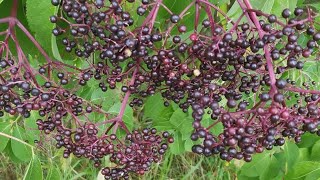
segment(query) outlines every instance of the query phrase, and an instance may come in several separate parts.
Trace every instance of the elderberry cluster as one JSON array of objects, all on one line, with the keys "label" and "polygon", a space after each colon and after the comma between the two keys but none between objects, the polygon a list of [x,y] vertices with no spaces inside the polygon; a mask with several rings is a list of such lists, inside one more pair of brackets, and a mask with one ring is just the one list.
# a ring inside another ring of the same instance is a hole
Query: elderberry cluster
[{"label": "elderberry cluster", "polygon": [[[55,17],[52,22],[57,23],[59,19],[69,24],[65,29],[58,27],[52,32],[56,35],[70,33],[69,39],[64,39],[63,43],[69,52],[74,47],[77,55],[87,57],[93,52],[98,52],[100,60],[95,63],[95,69],[92,75],[95,79],[102,80],[99,86],[104,92],[109,88],[114,89],[117,82],[122,82],[134,68],[140,67],[139,71],[132,77],[133,81],[130,85],[123,85],[122,91],[137,95],[129,106],[141,106],[144,98],[159,92],[165,100],[164,106],[168,106],[170,101],[176,102],[184,112],[192,112],[194,131],[190,138],[199,143],[192,148],[194,152],[208,156],[219,153],[222,159],[229,161],[234,158],[250,161],[252,154],[284,144],[286,137],[294,138],[296,142],[300,142],[302,133],[309,132],[313,133],[318,132],[319,116],[319,92],[316,88],[318,84],[306,76],[306,82],[295,81],[285,77],[293,73],[305,73],[305,64],[318,63],[311,55],[317,57],[320,34],[315,28],[313,22],[316,14],[310,8],[296,8],[292,14],[289,9],[284,9],[280,17],[273,14],[266,14],[258,10],[250,9],[243,9],[251,22],[231,21],[232,27],[227,29],[210,19],[210,11],[205,8],[206,4],[199,2],[198,5],[203,7],[202,11],[206,11],[208,18],[202,22],[202,27],[195,30],[186,40],[181,35],[188,31],[186,26],[180,22],[184,15],[171,14],[166,27],[160,31],[154,26],[154,19],[160,5],[155,1],[143,1],[134,13],[145,18],[144,22],[134,22],[132,12],[126,11],[124,7],[124,3],[141,3],[134,1],[119,2],[114,0],[106,1],[80,1],[66,0],[60,2],[61,8],[68,18],[77,23],[71,23],[63,17]],[[219,123],[223,125],[223,132],[215,136],[211,128]],[[205,127],[202,122],[204,117],[209,114],[211,118],[211,125]],[[178,30],[178,34],[174,34],[173,28]],[[102,76],[106,76],[106,82],[103,81]]]}]

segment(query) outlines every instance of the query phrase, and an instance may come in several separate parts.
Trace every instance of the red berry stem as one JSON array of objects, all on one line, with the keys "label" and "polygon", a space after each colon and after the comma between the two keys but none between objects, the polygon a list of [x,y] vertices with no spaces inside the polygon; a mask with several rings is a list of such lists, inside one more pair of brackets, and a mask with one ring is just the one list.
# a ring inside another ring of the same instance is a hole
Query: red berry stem
[{"label": "red berry stem", "polygon": [[[275,75],[274,68],[271,57],[270,52],[270,48],[269,50],[268,46],[264,46],[264,50],[267,66],[270,78],[271,85],[270,94],[272,95],[276,93],[277,91],[277,89],[275,85],[276,81],[276,77]],[[258,19],[255,12],[249,12],[250,18],[252,19],[248,19],[249,21],[251,20],[254,24],[258,31],[259,37],[262,39],[265,33],[262,29],[261,27]],[[243,9],[243,11],[246,11],[248,9],[253,9],[251,4],[249,0],[244,0],[245,6],[246,4],[247,9]]]},{"label": "red berry stem", "polygon": [[[210,25],[212,34],[214,34],[214,30],[215,24],[213,17],[213,14],[210,6],[206,6],[205,9],[206,12],[208,16],[209,22],[210,20]],[[207,1],[209,0],[205,0]]]}]

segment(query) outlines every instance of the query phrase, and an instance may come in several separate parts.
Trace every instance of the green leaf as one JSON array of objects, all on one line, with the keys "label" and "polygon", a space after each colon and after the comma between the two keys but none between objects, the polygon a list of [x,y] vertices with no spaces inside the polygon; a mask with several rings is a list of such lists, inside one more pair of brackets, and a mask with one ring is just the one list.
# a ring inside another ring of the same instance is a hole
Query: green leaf
[{"label": "green leaf", "polygon": [[311,155],[311,159],[315,161],[319,161],[320,159],[320,140],[316,142],[312,148]]},{"label": "green leaf", "polygon": [[51,1],[28,0],[27,0],[26,4],[26,8],[27,12],[26,14],[28,23],[31,30],[31,31],[35,33],[35,37],[37,40],[47,52],[51,52],[51,43],[52,29],[54,28],[54,24],[49,21],[50,15],[54,15],[56,7],[52,6]]},{"label": "green leaf", "polygon": [[299,155],[299,150],[298,146],[294,143],[290,141],[287,141],[284,146],[284,152],[286,160],[286,172],[289,172],[293,166],[294,166],[298,159]]},{"label": "green leaf", "polygon": [[302,139],[300,143],[298,144],[297,144],[299,148],[305,148],[312,147],[319,139],[320,141],[320,137],[313,134],[307,133],[301,136]]},{"label": "green leaf", "polygon": [[241,169],[241,175],[243,175],[249,177],[254,177],[261,176],[269,165],[270,165],[272,157],[272,154],[269,152],[262,152],[264,153],[254,155],[252,161],[243,165]]},{"label": "green leaf", "polygon": [[[31,147],[28,146],[20,142],[15,140],[11,140],[12,151],[14,155],[22,161],[27,162],[31,160],[32,154]],[[25,130],[22,128],[18,126],[16,126],[13,130],[13,136],[21,140],[21,141],[25,141],[26,139]]]},{"label": "green leaf", "polygon": [[41,164],[39,160],[35,155],[32,160],[30,162],[28,166],[26,174],[24,178],[24,180],[28,180],[43,179],[43,176]]},{"label": "green leaf", "polygon": [[[24,51],[26,51],[26,54],[31,54],[35,55],[39,54],[39,53],[35,47],[25,34],[20,28],[15,28],[16,32],[17,39],[19,40],[19,44]],[[2,18],[10,16],[11,8],[13,4],[14,1],[12,0],[6,0],[1,3],[0,10],[0,18]],[[28,30],[28,24],[25,15],[25,10],[23,5],[19,4],[18,6],[17,13],[17,18]],[[6,31],[8,27],[7,24],[8,23],[1,23],[0,26],[0,31]],[[9,41],[9,46],[11,47],[15,47],[15,44],[12,42],[14,41]],[[0,36],[0,41],[4,39],[6,37],[4,36]],[[14,54],[17,52],[11,52]]]},{"label": "green leaf", "polygon": [[264,172],[261,174],[260,179],[261,180],[267,180],[271,179],[275,180],[276,178],[280,173],[281,168],[281,164],[276,157],[272,155],[271,158],[270,162],[268,166],[266,164]]},{"label": "green leaf", "polygon": [[266,1],[251,1],[253,8],[258,9],[267,14],[270,14],[275,2],[275,1],[279,1],[277,0],[270,0]]},{"label": "green leaf", "polygon": [[175,132],[173,136],[174,138],[174,144],[173,142],[170,146],[170,152],[175,155],[179,155],[185,152],[184,141],[183,139],[182,141],[182,136],[180,132]]},{"label": "green leaf", "polygon": [[307,0],[303,1],[303,5],[301,2],[303,0],[300,0],[298,1],[300,6],[304,5],[304,6],[308,5],[309,6],[313,6],[319,13],[319,9],[320,3],[318,0]]},{"label": "green leaf", "polygon": [[310,158],[311,152],[310,154],[309,148],[299,148],[299,157],[298,162],[302,161],[306,161],[310,160]]},{"label": "green leaf", "polygon": [[57,60],[62,61],[62,58],[59,51],[57,43],[57,40],[56,35],[55,37],[52,33],[51,38],[51,45],[53,57]]},{"label": "green leaf", "polygon": [[[11,124],[8,122],[0,122],[0,132],[8,135],[11,135],[11,131],[10,133],[11,128]],[[0,135],[0,152],[2,152],[6,147],[9,140],[10,139],[2,135]]]},{"label": "green leaf", "polygon": [[[179,14],[194,0],[182,0],[184,1],[178,0],[163,0],[163,4],[175,14]],[[179,24],[182,24],[186,26],[188,31],[190,30],[194,30],[194,21],[196,16],[195,11],[195,6],[192,6],[183,17],[183,18],[179,20]],[[156,21],[155,26],[159,26],[165,28],[172,25],[170,21],[168,21],[171,15],[164,8],[160,8],[157,17]],[[199,14],[199,24],[205,18],[205,14],[206,14],[204,9],[200,9]],[[175,26],[171,34],[179,33],[178,32],[176,26]]]},{"label": "green leaf", "polygon": [[180,109],[176,109],[178,110],[175,110],[170,118],[170,122],[175,128],[179,130],[184,130],[180,128],[183,127],[183,125],[187,123],[188,124],[191,126],[192,121],[190,117]]},{"label": "green leaf", "polygon": [[3,1],[4,0],[0,0],[0,5]]},{"label": "green leaf", "polygon": [[[224,128],[221,122],[218,123],[214,125],[214,126],[210,128],[210,132],[216,136],[217,136],[223,132],[223,128]],[[217,121],[212,120],[210,116],[211,115],[205,115],[206,119],[205,117],[201,122],[202,123],[204,127],[208,127]],[[206,117],[207,116],[209,117]]]},{"label": "green leaf", "polygon": [[[123,117],[123,121],[127,127],[130,131],[133,129],[133,111],[131,107],[127,105],[125,109],[125,111]],[[117,115],[120,111],[121,106],[121,102],[119,102],[115,104],[108,110],[108,114],[109,113]]]},{"label": "green leaf", "polygon": [[167,108],[163,105],[164,102],[162,96],[161,98],[161,94],[157,94],[147,98],[144,105],[144,116],[150,118],[154,120],[157,120],[162,117],[160,116],[162,111]]},{"label": "green leaf", "polygon": [[[11,161],[15,163],[23,163],[23,161],[22,161],[14,155],[12,151],[12,147],[11,144],[13,143],[8,143],[6,147],[3,152],[4,152],[6,156],[10,158],[10,162]],[[14,140],[10,140],[10,142],[12,141]]]},{"label": "green leaf", "polygon": [[115,102],[119,102],[119,92],[115,91],[111,91],[111,90],[104,92],[99,88],[91,88],[91,91],[92,93],[90,101],[95,104],[101,104],[103,110],[107,110],[113,106]]},{"label": "green leaf", "polygon": [[52,165],[48,171],[48,173],[46,179],[47,180],[58,180],[62,179],[61,174],[58,168],[57,168],[53,166]]},{"label": "green leaf", "polygon": [[164,106],[163,103],[164,102],[160,94],[157,94],[153,96],[147,98],[144,104],[143,113],[144,113],[144,117],[148,120],[148,119],[152,119],[152,123],[155,128],[161,131],[162,130],[171,130],[175,129],[174,124],[173,126],[170,122],[170,119],[173,113],[175,112],[172,106],[173,105],[170,105],[167,107]]},{"label": "green leaf", "polygon": [[293,11],[297,4],[297,0],[276,0],[273,7],[271,12],[276,15],[279,16],[280,16],[283,10],[283,9],[288,8],[293,12]]},{"label": "green leaf", "polygon": [[27,132],[27,137],[29,141],[30,144],[33,144],[34,142],[34,140],[38,140],[39,138],[40,132],[36,123],[37,119],[41,118],[39,114],[40,113],[34,112],[32,110],[30,117],[25,119],[24,122],[24,127]]},{"label": "green leaf", "polygon": [[192,152],[192,146],[195,144],[194,141],[193,142],[190,138],[190,134],[189,137],[189,138],[185,140],[184,147],[185,145],[185,150],[189,152]]},{"label": "green leaf", "polygon": [[[308,161],[301,161],[300,163],[299,161],[289,173],[286,177],[288,177],[285,179],[296,179],[303,178],[307,176],[309,176],[314,173],[319,173],[320,171],[320,162]],[[318,176],[316,179],[319,178]]]}]

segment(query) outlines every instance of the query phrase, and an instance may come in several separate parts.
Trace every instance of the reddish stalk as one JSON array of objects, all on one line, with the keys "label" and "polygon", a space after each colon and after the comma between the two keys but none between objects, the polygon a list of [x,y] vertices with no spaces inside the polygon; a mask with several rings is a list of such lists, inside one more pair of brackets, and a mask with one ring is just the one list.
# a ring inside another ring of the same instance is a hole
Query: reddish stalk
[{"label": "reddish stalk", "polygon": [[[271,55],[268,46],[264,46],[264,50],[267,66],[270,78],[271,86],[270,92],[271,96],[277,92],[277,89],[275,85],[276,81],[276,75],[275,77],[274,67],[272,61]],[[256,27],[258,31],[259,37],[262,39],[265,33],[262,29],[261,27],[258,19],[255,12],[249,12],[250,18],[252,19],[247,19],[252,21]],[[249,0],[243,0],[247,8],[242,10],[245,11],[248,9],[253,9],[251,5]]]}]

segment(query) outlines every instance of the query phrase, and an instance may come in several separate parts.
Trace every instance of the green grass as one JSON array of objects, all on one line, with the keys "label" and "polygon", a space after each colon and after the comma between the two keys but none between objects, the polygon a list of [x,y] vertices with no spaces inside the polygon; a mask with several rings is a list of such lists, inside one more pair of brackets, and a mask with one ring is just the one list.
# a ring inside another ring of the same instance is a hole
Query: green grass
[{"label": "green grass", "polygon": [[[151,169],[144,176],[138,176],[132,173],[130,179],[137,180],[166,180],[170,179],[189,180],[208,180],[212,179],[221,180],[230,180],[236,178],[235,168],[233,164],[222,161],[216,156],[208,158],[191,153],[186,153],[183,155],[174,155],[168,152],[162,162],[152,165]],[[93,163],[85,159],[79,159],[73,156],[65,160],[62,156],[62,151],[58,150],[53,154],[52,158],[42,153],[36,152],[37,155],[40,156],[43,170],[44,178],[46,176],[50,167],[56,167],[60,172],[61,178],[68,180],[94,180],[98,178],[99,169],[93,167]],[[1,153],[0,158],[0,180],[16,180],[23,179],[28,163],[14,163],[5,153]],[[109,164],[106,160],[105,165]]]}]

